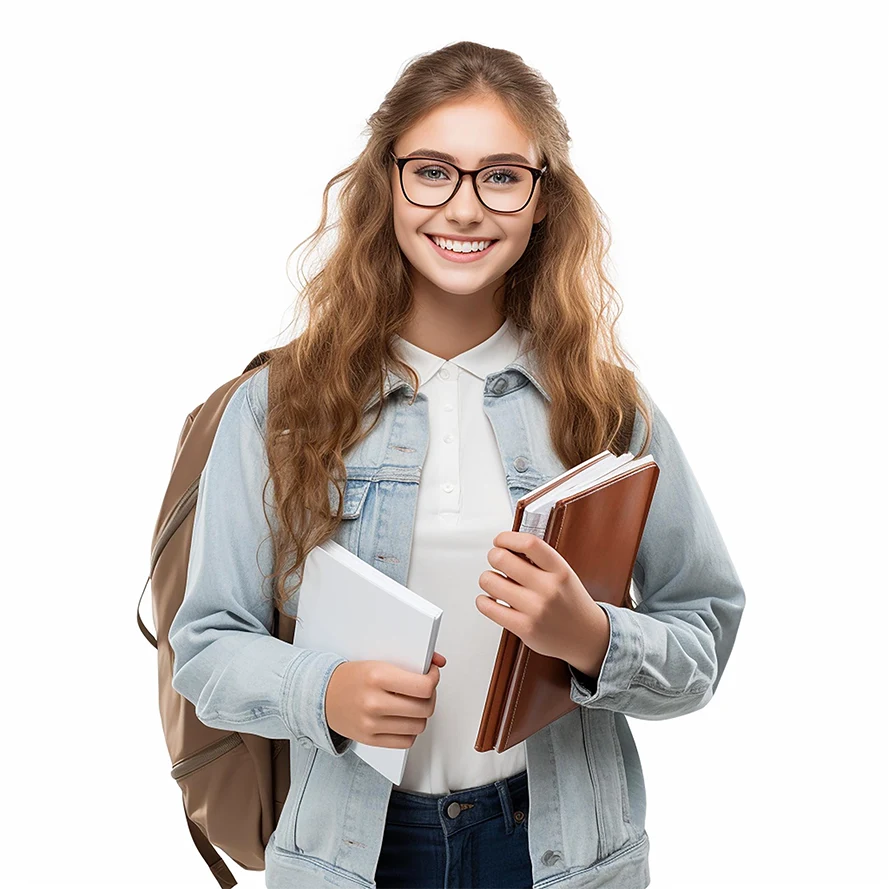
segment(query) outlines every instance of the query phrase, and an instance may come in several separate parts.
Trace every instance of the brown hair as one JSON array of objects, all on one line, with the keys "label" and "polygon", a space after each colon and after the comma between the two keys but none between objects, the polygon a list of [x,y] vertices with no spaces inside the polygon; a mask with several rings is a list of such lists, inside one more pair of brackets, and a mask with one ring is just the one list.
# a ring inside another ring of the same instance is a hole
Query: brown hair
[{"label": "brown hair", "polygon": [[[651,417],[614,330],[623,306],[603,267],[610,241],[603,212],[569,162],[568,129],[551,85],[515,53],[463,40],[411,60],[368,121],[368,143],[355,161],[328,181],[323,193],[321,222],[307,240],[313,252],[328,229],[328,193],[340,181],[338,239],[323,265],[304,285],[301,296],[309,311],[304,332],[273,352],[269,364],[269,407],[266,420],[267,449],[278,520],[272,528],[275,602],[280,609],[290,596],[283,587],[288,576],[301,573],[307,552],[333,535],[341,519],[345,466],[342,454],[371,431],[384,409],[382,396],[370,427],[363,420],[364,405],[375,392],[382,394],[388,368],[419,386],[414,369],[399,360],[391,343],[410,315],[412,297],[408,266],[394,232],[390,151],[399,135],[440,104],[460,99],[496,97],[535,143],[548,171],[539,183],[548,213],[533,229],[525,252],[506,274],[502,310],[527,335],[526,348],[535,351],[542,385],[551,396],[549,431],[556,454],[569,467],[609,447],[625,419],[625,404],[638,404],[647,424],[643,454],[650,441]],[[339,509],[333,515],[330,504],[331,483],[340,490]]]}]

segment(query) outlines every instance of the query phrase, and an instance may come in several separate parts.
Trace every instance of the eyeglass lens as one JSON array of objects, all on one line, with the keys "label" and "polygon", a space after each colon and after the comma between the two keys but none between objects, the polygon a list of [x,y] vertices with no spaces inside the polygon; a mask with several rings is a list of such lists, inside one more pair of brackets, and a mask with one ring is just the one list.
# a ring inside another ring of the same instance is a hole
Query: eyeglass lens
[{"label": "eyeglass lens", "polygon": [[[492,210],[506,212],[518,210],[528,201],[535,179],[530,171],[521,167],[506,165],[485,168],[477,176],[477,187],[483,203]],[[403,167],[402,180],[406,194],[410,200],[420,204],[434,206],[444,203],[450,198],[457,184],[459,173],[452,165],[442,161],[423,159],[409,160]]]}]

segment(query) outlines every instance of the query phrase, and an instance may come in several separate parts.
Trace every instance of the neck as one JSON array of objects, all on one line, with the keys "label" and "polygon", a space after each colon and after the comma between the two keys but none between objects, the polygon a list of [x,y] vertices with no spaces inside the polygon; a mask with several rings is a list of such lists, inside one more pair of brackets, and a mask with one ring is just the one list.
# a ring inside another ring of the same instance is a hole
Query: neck
[{"label": "neck", "polygon": [[459,355],[491,337],[505,321],[500,295],[502,279],[492,283],[481,290],[470,294],[455,294],[444,291],[425,278],[414,282],[411,315],[398,333],[402,338],[422,349],[447,360]]}]

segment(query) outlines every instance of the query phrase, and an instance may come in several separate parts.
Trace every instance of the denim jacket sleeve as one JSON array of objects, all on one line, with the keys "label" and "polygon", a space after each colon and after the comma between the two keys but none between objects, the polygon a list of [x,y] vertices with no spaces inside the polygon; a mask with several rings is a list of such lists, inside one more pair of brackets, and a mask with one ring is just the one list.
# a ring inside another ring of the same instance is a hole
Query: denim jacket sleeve
[{"label": "denim jacket sleeve", "polygon": [[271,571],[269,530],[263,510],[263,485],[269,469],[263,434],[250,400],[250,389],[256,373],[234,391],[223,413],[199,482],[184,599],[170,627],[169,640],[174,655],[173,688],[195,705],[197,718],[210,727],[299,742],[307,739],[331,755],[342,756],[351,742],[328,728],[324,706],[328,682],[335,668],[347,659],[334,653],[300,648],[272,635],[273,617],[270,582],[261,576]]},{"label": "denim jacket sleeve", "polygon": [[[671,427],[645,388],[641,389],[654,415],[650,452],[661,469],[635,563],[632,579],[641,599],[635,610],[598,602],[607,615],[610,627],[608,648],[597,679],[586,675],[569,665],[572,700],[582,706],[617,711],[640,719],[658,720],[683,715],[703,707],[714,694],[733,647],[745,603],[745,593],[712,514]],[[635,454],[645,435],[644,421],[638,409],[631,449]]]}]

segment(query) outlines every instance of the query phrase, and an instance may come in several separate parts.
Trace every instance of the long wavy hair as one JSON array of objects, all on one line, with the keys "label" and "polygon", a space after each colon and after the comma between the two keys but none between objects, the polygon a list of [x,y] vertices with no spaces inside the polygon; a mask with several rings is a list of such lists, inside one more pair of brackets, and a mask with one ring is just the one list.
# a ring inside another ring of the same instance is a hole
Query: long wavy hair
[{"label": "long wavy hair", "polygon": [[[337,228],[335,243],[320,268],[305,280],[296,314],[308,308],[308,321],[300,335],[273,351],[269,363],[269,405],[266,422],[266,443],[277,521],[271,522],[275,606],[283,610],[291,594],[284,589],[288,577],[296,573],[299,584],[307,552],[332,536],[341,520],[346,472],[343,454],[372,430],[384,410],[383,388],[389,368],[419,389],[415,371],[397,357],[392,342],[411,314],[412,294],[408,264],[394,232],[390,151],[399,135],[440,104],[460,99],[496,97],[535,143],[548,170],[539,184],[548,209],[545,218],[534,226],[525,252],[505,275],[502,310],[526,334],[525,348],[535,350],[541,383],[550,395],[549,432],[555,452],[570,467],[609,447],[616,440],[630,403],[638,406],[646,420],[645,453],[650,441],[651,417],[614,330],[623,305],[603,266],[611,240],[603,212],[570,163],[568,129],[551,85],[516,53],[462,40],[411,60],[367,123],[368,142],[356,160],[329,180],[323,192],[321,221],[315,231],[295,248],[311,242],[301,267],[331,229]],[[340,182],[337,224],[328,224],[328,194]],[[376,391],[381,399],[369,426],[364,420],[364,407]],[[337,510],[331,511],[331,485],[340,493]]]}]

